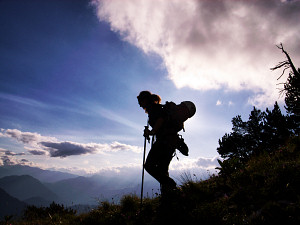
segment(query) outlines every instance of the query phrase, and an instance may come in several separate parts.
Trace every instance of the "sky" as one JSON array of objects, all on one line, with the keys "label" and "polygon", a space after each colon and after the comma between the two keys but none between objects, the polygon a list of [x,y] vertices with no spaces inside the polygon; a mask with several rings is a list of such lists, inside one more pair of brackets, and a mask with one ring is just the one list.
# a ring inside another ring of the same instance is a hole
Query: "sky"
[{"label": "sky", "polygon": [[[182,101],[193,101],[197,109],[196,115],[185,123],[185,132],[181,132],[190,150],[190,155],[186,157],[178,153],[170,165],[170,171],[210,171],[216,167],[219,156],[217,152],[218,140],[226,133],[231,132],[231,119],[239,114],[246,121],[254,105],[261,110],[272,108],[276,100],[284,113],[284,100],[279,94],[280,83],[285,81],[287,73],[278,81],[281,71],[271,71],[270,68],[286,58],[276,46],[282,42],[297,68],[300,64],[300,1],[266,0],[217,0],[213,1],[203,0],[110,0],[43,0],[0,0],[0,166],[18,164],[69,172],[80,175],[90,175],[96,173],[119,173],[128,174],[141,171],[142,165],[144,139],[142,133],[148,117],[137,103],[137,96],[141,90],[148,90],[161,96],[162,102],[173,101],[178,104]],[[150,147],[147,143],[147,153]]]}]

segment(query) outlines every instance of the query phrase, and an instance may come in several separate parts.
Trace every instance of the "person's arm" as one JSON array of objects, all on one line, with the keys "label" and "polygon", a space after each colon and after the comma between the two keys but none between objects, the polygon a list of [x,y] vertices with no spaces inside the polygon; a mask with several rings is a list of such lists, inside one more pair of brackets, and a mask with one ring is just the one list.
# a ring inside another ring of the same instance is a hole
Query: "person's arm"
[{"label": "person's arm", "polygon": [[159,118],[156,122],[151,131],[149,129],[145,129],[144,132],[144,136],[151,136],[156,134],[162,126],[164,122],[164,119],[163,118]]}]

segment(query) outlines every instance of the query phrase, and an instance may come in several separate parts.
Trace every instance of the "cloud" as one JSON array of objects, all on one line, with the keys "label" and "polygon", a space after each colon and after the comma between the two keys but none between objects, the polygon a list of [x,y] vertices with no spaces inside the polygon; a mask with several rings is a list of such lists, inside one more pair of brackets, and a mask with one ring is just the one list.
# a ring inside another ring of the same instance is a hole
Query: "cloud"
[{"label": "cloud", "polygon": [[48,152],[47,151],[36,149],[32,149],[24,147],[26,149],[27,149],[28,152],[33,155],[49,155],[47,154]]},{"label": "cloud", "polygon": [[220,157],[214,157],[212,158],[198,158],[197,163],[196,161],[196,165],[197,165],[202,168],[214,168],[218,166],[219,166],[218,159],[220,160]]},{"label": "cloud", "polygon": [[20,159],[22,160],[17,159],[16,156],[22,156],[26,154],[24,153],[17,153],[10,151],[6,149],[0,148],[0,166],[15,165],[17,164],[26,165],[31,163],[25,159]]},{"label": "cloud", "polygon": [[41,146],[42,145],[50,152],[50,156],[53,157],[64,157],[74,155],[91,154],[109,152],[130,151],[137,152],[135,153],[139,153],[141,152],[141,148],[137,146],[135,146],[124,144],[118,142],[114,142],[110,144],[103,144],[93,143],[85,144],[70,142],[60,142],[56,143],[46,142],[41,142]]},{"label": "cloud", "polygon": [[141,153],[142,151],[143,150],[139,147],[137,146],[135,146],[124,144],[117,142],[113,142],[110,146],[112,150],[119,151],[131,151],[137,153]]},{"label": "cloud", "polygon": [[281,53],[274,45],[281,42],[285,44],[296,59],[300,59],[300,26],[299,21],[300,13],[300,1],[260,0],[247,1],[239,0],[235,1],[229,0],[220,1],[194,0],[187,1],[177,0],[170,1],[158,0],[154,2],[150,0],[141,1],[137,0],[117,0],[111,1],[95,0],[91,2],[97,7],[97,14],[100,20],[108,22],[114,32],[118,32],[124,40],[138,47],[146,53],[155,53],[161,56],[169,77],[178,88],[187,87],[199,90],[211,90],[221,89],[234,91],[249,90],[253,91],[253,95],[249,99],[249,103],[259,105],[272,105],[279,95],[276,86],[276,74],[268,69],[282,60]]},{"label": "cloud", "polygon": [[5,155],[10,156],[16,156],[25,155],[25,153],[21,152],[23,153],[16,153],[8,150],[0,149],[0,151],[3,151]]},{"label": "cloud", "polygon": [[30,106],[35,107],[46,108],[47,106],[43,103],[32,99],[19,96],[8,94],[0,93],[0,98],[10,101],[16,102],[19,103]]},{"label": "cloud", "polygon": [[[220,106],[225,104],[221,101],[221,100],[217,100],[216,105],[216,106]],[[230,101],[229,100],[227,104],[229,105],[227,106],[230,106],[234,105],[234,102]]]},{"label": "cloud", "polygon": [[104,144],[92,143],[84,144],[72,142],[41,142],[40,144],[49,152],[51,157],[65,157],[73,155],[92,154],[96,154],[96,153],[100,154],[106,152],[114,152],[131,151],[136,153],[140,153],[141,151],[141,147],[124,144],[118,142],[114,142],[110,144]]},{"label": "cloud", "polygon": [[[86,143],[88,144],[66,141],[58,141],[55,137],[43,136],[37,133],[27,132],[23,132],[19,130],[15,129],[1,129],[0,135],[3,137],[11,138],[16,140],[21,143],[23,143],[26,150],[33,155],[43,155],[53,157],[60,157],[62,158],[74,155],[93,154],[100,154],[112,152],[127,151],[131,151],[136,153],[140,153],[142,151],[141,147],[126,144],[117,142],[112,142],[111,144],[91,143]],[[9,154],[14,154],[10,152]]]},{"label": "cloud", "polygon": [[20,161],[24,163],[30,162],[26,159],[21,159]]},{"label": "cloud", "polygon": [[43,136],[37,133],[27,132],[23,132],[19,130],[15,129],[1,129],[2,138],[3,137],[8,137],[16,140],[24,144],[34,145],[36,146],[39,142],[46,141],[57,141],[57,139],[53,137],[51,137]]},{"label": "cloud", "polygon": [[79,155],[91,153],[95,153],[97,149],[90,146],[85,146],[81,144],[69,142],[60,142],[56,143],[50,142],[41,142],[40,144],[44,147],[50,152],[50,156],[53,157],[65,157],[73,155]]},{"label": "cloud", "polygon": [[0,165],[4,165],[5,166],[9,165],[13,165],[16,163],[14,162],[9,158],[11,157],[5,156],[1,156],[1,160]]},{"label": "cloud", "polygon": [[171,164],[170,169],[173,170],[179,171],[186,170],[195,170],[199,169],[204,170],[214,170],[217,166],[218,168],[219,164],[217,160],[221,158],[218,156],[210,158],[201,157],[197,158],[183,158],[183,160],[177,161],[173,161]]}]

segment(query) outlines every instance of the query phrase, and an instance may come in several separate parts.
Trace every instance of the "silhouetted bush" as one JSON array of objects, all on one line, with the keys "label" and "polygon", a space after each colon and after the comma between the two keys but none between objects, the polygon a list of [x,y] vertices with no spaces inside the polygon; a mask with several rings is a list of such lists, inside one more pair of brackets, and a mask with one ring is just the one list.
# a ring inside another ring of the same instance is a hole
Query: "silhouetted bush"
[{"label": "silhouetted bush", "polygon": [[68,208],[66,208],[62,205],[57,204],[53,202],[48,206],[50,207],[43,207],[29,206],[25,209],[23,223],[26,224],[61,224],[66,222],[68,223],[74,219],[75,217],[76,211]]}]

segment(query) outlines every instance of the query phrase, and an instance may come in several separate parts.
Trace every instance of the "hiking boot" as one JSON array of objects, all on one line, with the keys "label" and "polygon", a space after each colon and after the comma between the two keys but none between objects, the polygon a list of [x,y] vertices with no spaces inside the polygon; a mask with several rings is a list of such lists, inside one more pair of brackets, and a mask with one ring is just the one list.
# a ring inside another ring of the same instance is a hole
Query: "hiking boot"
[{"label": "hiking boot", "polygon": [[176,149],[178,149],[183,155],[188,156],[189,149],[188,148],[188,147],[184,141],[185,140],[181,137],[183,136],[178,136],[177,146]]}]

